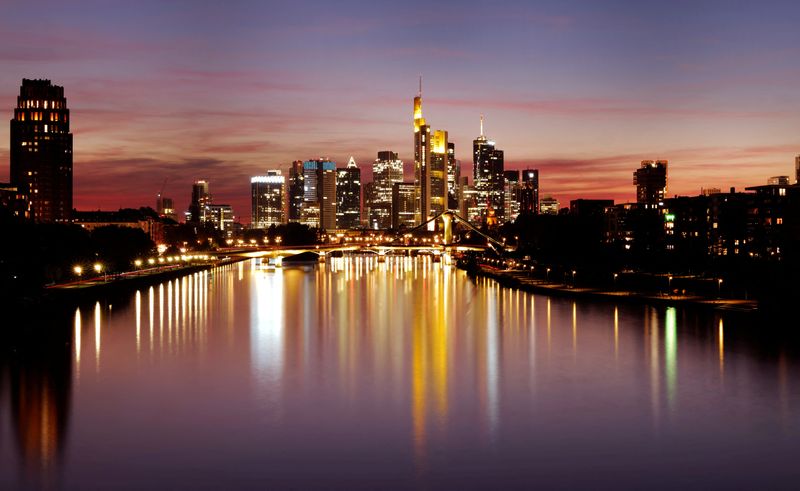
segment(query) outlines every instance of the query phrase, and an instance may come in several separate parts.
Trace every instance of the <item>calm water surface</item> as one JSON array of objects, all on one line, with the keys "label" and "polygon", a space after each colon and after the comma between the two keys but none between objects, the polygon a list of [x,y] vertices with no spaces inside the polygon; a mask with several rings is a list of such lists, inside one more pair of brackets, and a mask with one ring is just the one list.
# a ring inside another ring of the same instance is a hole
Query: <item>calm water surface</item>
[{"label": "calm water surface", "polygon": [[396,258],[380,264],[373,258],[339,258],[315,268],[287,268],[266,272],[251,260],[133,292],[127,300],[86,305],[50,322],[48,329],[65,333],[64,341],[45,349],[22,345],[4,353],[0,405],[0,488],[99,489],[349,489],[681,487],[792,488],[800,481],[800,382],[797,358],[782,345],[754,343],[746,334],[762,327],[681,309],[628,306],[550,298],[502,288],[490,280],[471,280],[461,271],[422,259]]}]

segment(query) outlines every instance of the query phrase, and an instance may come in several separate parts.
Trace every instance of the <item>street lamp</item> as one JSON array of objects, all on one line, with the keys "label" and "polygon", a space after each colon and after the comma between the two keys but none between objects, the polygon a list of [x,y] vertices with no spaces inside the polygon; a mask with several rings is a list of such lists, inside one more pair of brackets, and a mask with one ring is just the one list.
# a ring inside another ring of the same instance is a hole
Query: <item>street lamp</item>
[{"label": "street lamp", "polygon": [[671,295],[671,282],[673,278],[670,274],[668,277],[668,295]]},{"label": "street lamp", "polygon": [[575,279],[576,271],[574,270],[572,270],[572,277],[573,289],[576,285],[575,284]]},{"label": "street lamp", "polygon": [[617,283],[618,273],[614,273],[613,275],[614,289],[618,288],[617,287]]},{"label": "street lamp", "polygon": [[[100,263],[95,263],[93,267],[96,273],[97,272],[99,274],[104,271],[103,265]],[[103,281],[106,281],[106,277],[104,273]]]},{"label": "street lamp", "polygon": [[551,268],[547,268],[546,271],[546,280],[550,281],[549,280],[549,274],[551,270]]},{"label": "street lamp", "polygon": [[722,280],[721,278],[717,280],[718,284],[718,297],[721,296],[721,285],[723,282],[723,278]]},{"label": "street lamp", "polygon": [[138,268],[142,266],[142,261],[141,259],[137,259],[134,261],[134,265]]},{"label": "street lamp", "polygon": [[83,273],[83,268],[79,265],[75,266],[74,265],[73,271],[78,277],[78,281],[80,284],[81,279],[82,271]]}]

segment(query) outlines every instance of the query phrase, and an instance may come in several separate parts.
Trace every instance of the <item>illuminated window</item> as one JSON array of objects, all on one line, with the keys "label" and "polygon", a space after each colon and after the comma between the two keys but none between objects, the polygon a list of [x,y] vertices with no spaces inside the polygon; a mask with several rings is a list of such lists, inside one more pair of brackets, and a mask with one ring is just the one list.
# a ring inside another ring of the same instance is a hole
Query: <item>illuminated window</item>
[{"label": "illuminated window", "polygon": [[783,223],[783,218],[779,217],[780,218],[776,218],[776,224],[778,225],[782,225]]},{"label": "illuminated window", "polygon": [[786,196],[786,188],[780,188],[779,191],[779,196]]}]

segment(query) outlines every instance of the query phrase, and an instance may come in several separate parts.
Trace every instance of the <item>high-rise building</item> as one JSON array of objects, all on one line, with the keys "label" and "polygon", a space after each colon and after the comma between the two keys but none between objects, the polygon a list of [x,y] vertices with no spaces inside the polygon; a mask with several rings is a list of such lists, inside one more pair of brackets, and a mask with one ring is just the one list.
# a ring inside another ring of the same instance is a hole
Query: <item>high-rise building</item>
[{"label": "high-rise building", "polygon": [[368,226],[372,229],[387,229],[392,227],[392,191],[394,184],[403,182],[403,162],[398,159],[397,153],[390,151],[379,151],[376,159],[373,163],[373,175],[372,188],[369,198]]},{"label": "high-rise building", "polygon": [[795,156],[795,182],[796,184],[800,184],[800,155]]},{"label": "high-rise building", "polygon": [[637,203],[642,204],[647,208],[656,208],[662,206],[667,192],[667,172],[668,160],[643,160],[639,169],[634,172],[633,184],[637,185]]},{"label": "high-rise building", "polygon": [[212,198],[209,192],[209,183],[205,180],[198,180],[193,184],[192,188],[191,203],[189,209],[190,221],[195,224],[205,223],[207,220],[208,208],[212,202]]},{"label": "high-rise building", "polygon": [[251,178],[251,190],[252,208],[251,227],[260,229],[267,228],[273,225],[278,225],[286,223],[285,202],[285,179],[280,170],[272,170],[261,176],[255,176]]},{"label": "high-rise building", "polygon": [[504,203],[505,219],[508,221],[514,221],[520,212],[521,202],[521,191],[520,172],[517,170],[506,170],[503,172],[504,178]]},{"label": "high-rise building", "polygon": [[430,129],[422,115],[422,83],[420,77],[420,87],[419,94],[414,99],[414,149],[415,221],[418,225],[428,220],[431,208],[431,189],[430,156],[431,150]]},{"label": "high-rise building", "polygon": [[433,132],[431,140],[429,172],[430,176],[430,199],[429,216],[434,216],[439,214],[446,210],[448,206],[448,170],[450,157],[448,151],[448,132],[440,129]]},{"label": "high-rise building", "polygon": [[488,209],[492,208],[496,217],[500,220],[504,219],[504,156],[503,151],[495,148],[495,142],[485,137],[483,130],[483,116],[480,125],[481,132],[479,137],[473,141],[473,182],[478,195],[478,202],[481,218],[485,220],[488,215]]},{"label": "high-rise building", "polygon": [[353,157],[351,156],[346,167],[337,169],[336,174],[336,228],[341,229],[355,229],[361,227],[361,173]]},{"label": "high-rise building", "polygon": [[460,186],[461,176],[460,163],[455,157],[455,144],[452,142],[448,142],[447,147],[448,156],[447,165],[447,197],[448,201],[447,206],[448,210],[459,212],[460,207]]},{"label": "high-rise building", "polygon": [[550,196],[546,196],[540,200],[539,209],[541,214],[548,215],[558,215],[559,209],[560,204],[558,200]]},{"label": "high-rise building", "polygon": [[69,129],[69,114],[63,87],[50,84],[50,80],[38,80],[23,79],[13,118],[10,123],[10,172],[11,184],[28,197],[31,217],[38,222],[69,222],[72,210],[73,196],[73,139]]},{"label": "high-rise building", "polygon": [[330,230],[336,229],[336,167],[334,162],[323,159],[317,159],[303,162],[304,188],[304,197],[301,212],[301,222],[309,226]]},{"label": "high-rise building", "polygon": [[303,161],[294,161],[291,166],[289,174],[289,178],[287,199],[288,222],[301,222],[301,213],[304,197],[304,174]]},{"label": "high-rise building", "polygon": [[522,171],[522,187],[520,193],[520,213],[526,213],[539,214],[539,172],[535,169],[526,169]]},{"label": "high-rise building", "polygon": [[416,183],[404,182],[393,184],[392,201],[392,228],[396,229],[405,228],[413,228],[416,224],[416,204],[417,188]]}]

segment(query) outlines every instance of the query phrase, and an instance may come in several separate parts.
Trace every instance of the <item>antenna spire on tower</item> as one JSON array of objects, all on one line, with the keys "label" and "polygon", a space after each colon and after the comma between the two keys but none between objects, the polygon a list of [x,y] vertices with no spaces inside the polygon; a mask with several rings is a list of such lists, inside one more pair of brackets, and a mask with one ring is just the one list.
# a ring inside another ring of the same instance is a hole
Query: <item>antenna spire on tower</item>
[{"label": "antenna spire on tower", "polygon": [[484,135],[483,125],[484,117],[482,113],[480,116],[480,136],[483,137]]},{"label": "antenna spire on tower", "polygon": [[421,98],[422,94],[422,76],[420,73],[419,78],[419,95]]}]

